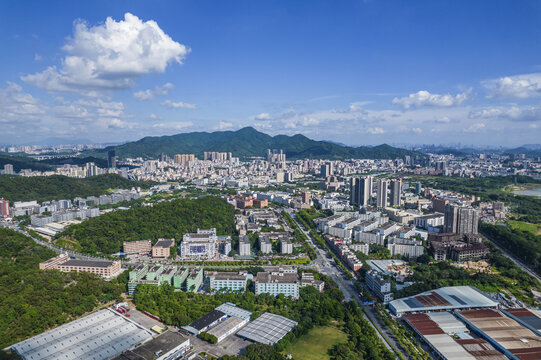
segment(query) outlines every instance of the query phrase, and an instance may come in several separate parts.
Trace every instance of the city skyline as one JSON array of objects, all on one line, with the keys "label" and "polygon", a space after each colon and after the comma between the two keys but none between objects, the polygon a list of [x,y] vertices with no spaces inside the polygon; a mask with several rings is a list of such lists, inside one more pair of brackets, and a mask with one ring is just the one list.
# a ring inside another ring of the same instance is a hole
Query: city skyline
[{"label": "city skyline", "polygon": [[541,4],[532,1],[487,3],[451,2],[409,4],[373,1],[336,3],[319,1],[256,3],[251,2],[191,4],[165,1],[151,6],[144,2],[127,2],[75,4],[60,2],[37,3],[13,2],[0,4],[0,25],[5,56],[0,58],[0,143],[11,144],[33,143],[45,138],[87,139],[92,142],[125,142],[145,137],[199,131],[237,130],[248,125],[271,135],[300,133],[317,140],[329,140],[357,146],[387,143],[445,144],[458,142],[478,145],[515,146],[539,142],[541,121],[541,49],[538,25],[541,15]]}]

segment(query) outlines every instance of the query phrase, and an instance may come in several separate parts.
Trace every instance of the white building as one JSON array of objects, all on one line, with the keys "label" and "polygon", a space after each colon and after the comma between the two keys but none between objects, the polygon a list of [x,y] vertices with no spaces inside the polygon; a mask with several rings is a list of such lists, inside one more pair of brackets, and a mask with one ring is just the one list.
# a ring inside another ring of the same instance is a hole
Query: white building
[{"label": "white building", "polygon": [[255,279],[255,294],[258,295],[265,293],[274,296],[278,296],[279,294],[283,294],[287,297],[289,296],[297,299],[299,295],[299,281],[297,273],[271,272],[259,272]]}]

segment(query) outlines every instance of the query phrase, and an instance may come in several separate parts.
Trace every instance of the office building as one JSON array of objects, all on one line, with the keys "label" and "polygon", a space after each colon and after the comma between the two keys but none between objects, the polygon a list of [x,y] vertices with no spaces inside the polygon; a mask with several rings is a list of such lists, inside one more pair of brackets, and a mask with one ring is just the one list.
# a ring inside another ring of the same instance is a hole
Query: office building
[{"label": "office building", "polygon": [[410,258],[414,258],[423,255],[424,249],[422,241],[414,239],[408,239],[396,237],[392,237],[388,239],[387,248],[390,252],[392,256],[398,255],[403,256]]},{"label": "office building", "polygon": [[389,183],[389,181],[385,179],[379,179],[378,182],[377,195],[377,199],[376,204],[378,208],[383,208],[387,207],[388,204],[387,199],[387,194]]},{"label": "office building", "polygon": [[416,184],[416,188],[415,193],[416,195],[420,195],[422,191],[422,186],[421,182],[417,182]]},{"label": "office building", "polygon": [[69,272],[73,271],[78,272],[87,272],[96,274],[107,278],[111,278],[118,275],[121,270],[121,261],[105,261],[70,259],[67,254],[61,254],[57,256],[39,264],[40,270],[44,270],[55,269],[64,272]]},{"label": "office building", "polygon": [[203,281],[203,269],[199,268],[191,269],[186,268],[175,265],[169,265],[145,263],[136,267],[129,272],[128,289],[128,295],[133,297],[138,284],[143,284],[157,286],[161,284],[166,283],[172,286],[177,290],[194,291],[190,289],[199,289]]},{"label": "office building", "polygon": [[0,217],[5,218],[12,216],[10,214],[9,200],[3,199],[4,198],[0,198]]},{"label": "office building", "polygon": [[251,251],[249,237],[248,235],[243,235],[245,236],[241,236],[239,240],[239,244],[238,255],[241,256],[249,256],[251,255]]},{"label": "office building", "polygon": [[366,272],[365,278],[365,282],[367,286],[376,296],[380,300],[384,303],[388,303],[389,301],[393,300],[393,296],[391,292],[391,281],[385,278],[375,270],[370,270]]},{"label": "office building", "polygon": [[258,295],[265,293],[273,296],[277,296],[283,293],[286,297],[290,296],[297,299],[299,295],[299,281],[297,273],[271,272],[259,272],[254,280],[255,284],[255,294]]},{"label": "office building", "polygon": [[3,174],[6,175],[14,175],[14,168],[12,164],[5,164],[4,166],[4,170]]},{"label": "office building", "polygon": [[152,257],[155,258],[169,258],[170,254],[170,248],[175,244],[175,240],[173,239],[168,240],[166,239],[159,239],[156,243],[152,248]]},{"label": "office building", "polygon": [[390,206],[393,207],[400,207],[401,203],[401,195],[402,183],[401,179],[396,179],[391,181],[390,186]]},{"label": "office building", "polygon": [[115,150],[111,150],[107,152],[108,160],[108,168],[116,168],[116,155]]},{"label": "office building", "polygon": [[178,165],[182,165],[183,166],[188,165],[194,162],[195,161],[195,157],[194,154],[177,154],[175,155],[174,156],[174,163]]},{"label": "office building", "polygon": [[368,205],[370,200],[371,194],[372,181],[372,177],[368,176],[367,177],[357,178],[350,178],[350,205],[356,205],[360,207],[364,207]]},{"label": "office building", "polygon": [[216,291],[222,291],[245,292],[248,278],[248,276],[246,273],[220,272],[211,272],[206,274],[209,280],[209,285],[211,290]]},{"label": "office building", "polygon": [[141,240],[139,241],[123,242],[123,252],[128,255],[150,255],[152,251],[152,245],[150,240]]},{"label": "office building", "polygon": [[444,228],[443,232],[446,233],[457,233],[458,210],[459,208],[458,206],[450,204],[446,204],[448,205],[445,205],[444,218]]}]

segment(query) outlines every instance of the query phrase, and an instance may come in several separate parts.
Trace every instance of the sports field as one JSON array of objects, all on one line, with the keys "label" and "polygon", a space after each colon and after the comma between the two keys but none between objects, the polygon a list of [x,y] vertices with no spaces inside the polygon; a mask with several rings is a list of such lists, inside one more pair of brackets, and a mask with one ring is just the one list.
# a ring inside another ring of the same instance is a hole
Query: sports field
[{"label": "sports field", "polygon": [[330,358],[327,352],[333,345],[347,341],[347,335],[338,328],[334,326],[327,326],[323,327],[317,327],[310,330],[309,333],[301,337],[291,344],[285,352],[286,353],[291,353],[296,360],[329,360]]}]

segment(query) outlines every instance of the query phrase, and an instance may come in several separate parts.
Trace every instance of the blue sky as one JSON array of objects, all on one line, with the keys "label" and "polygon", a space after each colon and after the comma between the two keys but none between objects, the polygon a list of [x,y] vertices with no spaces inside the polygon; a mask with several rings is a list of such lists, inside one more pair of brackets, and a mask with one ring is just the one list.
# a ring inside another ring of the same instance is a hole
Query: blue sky
[{"label": "blue sky", "polygon": [[508,146],[541,142],[541,4],[537,1],[282,1],[250,1],[108,1],[74,2],[3,1],[0,8],[0,143],[26,143],[54,137],[105,142],[133,140],[149,135],[161,135],[192,131],[233,130],[250,125],[270,134],[302,133],[312,138],[331,140],[354,145],[388,143],[433,144],[466,144]]}]

